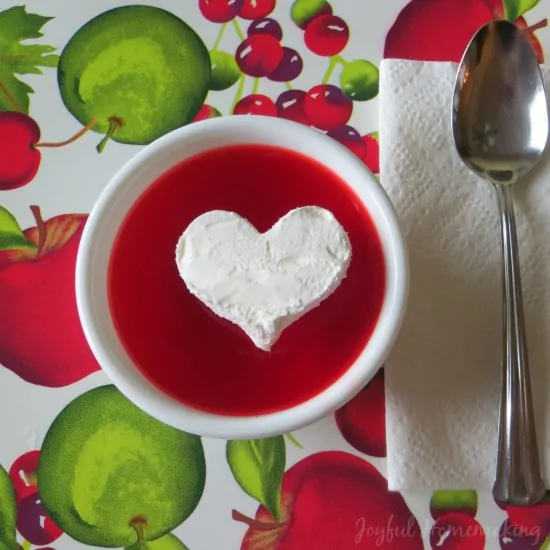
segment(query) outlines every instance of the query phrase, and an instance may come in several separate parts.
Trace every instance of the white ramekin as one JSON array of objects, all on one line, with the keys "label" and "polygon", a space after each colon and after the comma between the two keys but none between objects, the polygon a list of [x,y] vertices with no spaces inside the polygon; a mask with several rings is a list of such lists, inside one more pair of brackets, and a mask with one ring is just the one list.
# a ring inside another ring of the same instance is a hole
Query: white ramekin
[{"label": "white ramekin", "polygon": [[[229,439],[247,439],[267,437],[292,431],[311,423],[337,409],[358,393],[377,371],[387,356],[397,336],[406,307],[409,275],[406,245],[394,208],[380,184],[356,156],[334,140],[314,130],[290,121],[264,116],[232,116],[201,121],[172,132],[143,149],[122,168],[108,184],[91,212],[82,237],[77,260],[76,277],[76,291],[78,308],[85,335],[96,358],[110,379],[128,399],[152,416],[176,428],[199,435]],[[111,318],[108,297],[108,269],[112,247],[120,227],[131,206],[155,180],[173,166],[190,157],[211,149],[238,144],[261,144],[278,146],[306,155],[325,165],[341,177],[357,194],[370,214],[380,236],[386,267],[386,285],[382,309],[374,332],[357,360],[333,385],[307,402],[279,412],[258,416],[225,416],[208,413],[187,406],[166,395],[143,376],[130,359],[120,341]]]}]

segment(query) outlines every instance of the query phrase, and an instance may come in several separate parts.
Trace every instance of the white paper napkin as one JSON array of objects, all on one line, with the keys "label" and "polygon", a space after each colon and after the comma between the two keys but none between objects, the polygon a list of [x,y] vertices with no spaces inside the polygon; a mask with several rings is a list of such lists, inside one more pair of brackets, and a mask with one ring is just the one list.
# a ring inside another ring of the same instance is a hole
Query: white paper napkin
[{"label": "white paper napkin", "polygon": [[[381,65],[380,117],[381,180],[396,207],[407,236],[410,255],[411,281],[408,311],[397,343],[386,364],[388,470],[390,490],[457,488],[490,489],[495,471],[501,356],[501,267],[498,218],[496,200],[490,186],[475,176],[463,165],[454,149],[450,125],[450,107],[457,67],[453,64],[386,60]],[[550,163],[546,157],[529,179],[519,184],[516,195],[516,210],[532,381],[539,443],[546,482],[550,483],[550,259]]]}]

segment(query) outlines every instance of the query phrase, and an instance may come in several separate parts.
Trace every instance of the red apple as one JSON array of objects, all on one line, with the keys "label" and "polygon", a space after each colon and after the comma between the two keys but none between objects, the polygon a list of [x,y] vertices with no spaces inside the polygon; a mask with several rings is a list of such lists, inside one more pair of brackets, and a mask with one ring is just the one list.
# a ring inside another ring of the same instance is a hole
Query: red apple
[{"label": "red apple", "polygon": [[24,186],[33,180],[39,168],[41,157],[39,150],[34,147],[40,140],[40,130],[36,122],[28,116],[20,112],[4,111],[0,113],[0,190],[10,190]]},{"label": "red apple", "polygon": [[485,534],[481,525],[473,518],[469,515],[461,513],[451,513],[440,517],[432,527],[430,533],[430,545],[433,550],[483,550],[485,547]]},{"label": "red apple", "polygon": [[326,451],[309,456],[290,468],[284,475],[282,490],[280,523],[276,522],[264,506],[259,507],[254,520],[248,520],[238,513],[234,513],[234,517],[250,525],[241,545],[241,550],[311,550],[315,549],[362,550],[378,549],[395,550],[419,550],[423,548],[420,527],[400,494],[387,491],[387,481],[371,464],[360,458],[340,451]]},{"label": "red apple", "polygon": [[506,511],[508,518],[509,525],[515,528],[523,534],[537,534],[539,538],[544,539],[550,536],[550,502],[543,502],[532,506],[522,507],[507,506]]},{"label": "red apple", "polygon": [[51,387],[61,387],[77,382],[100,368],[86,342],[78,317],[74,287],[76,256],[87,215],[69,214],[55,217],[24,232],[25,236],[35,244],[40,244],[41,237],[45,239],[41,250],[17,250],[0,252],[0,364],[30,383]]},{"label": "red apple", "polygon": [[369,169],[373,174],[379,174],[380,170],[379,151],[378,133],[377,132],[370,134],[361,137],[365,145],[364,151],[362,159]]},{"label": "red apple", "polygon": [[199,111],[193,120],[193,122],[197,122],[203,120],[214,118],[222,116],[220,112],[216,108],[206,104],[203,104],[199,110]]},{"label": "red apple", "polygon": [[531,528],[520,527],[512,525],[507,518],[502,524],[499,530],[499,541],[501,550],[548,550],[550,544],[550,540],[540,529],[535,527]]},{"label": "red apple", "polygon": [[33,450],[23,454],[16,459],[9,470],[9,474],[13,484],[17,503],[26,498],[37,493],[38,491],[36,476],[36,472],[40,454],[40,450]]},{"label": "red apple", "polygon": [[[469,42],[477,30],[485,23],[504,18],[503,0],[411,0],[401,11],[385,38],[384,58],[396,58],[431,61],[448,61],[459,62]],[[526,30],[541,63],[544,59],[541,45],[532,32],[546,25],[546,20]],[[527,22],[521,17],[514,22],[520,26],[527,29]]]},{"label": "red apple", "polygon": [[339,430],[348,443],[357,450],[371,456],[380,457],[386,457],[385,415],[384,370],[380,370],[366,387],[348,403],[335,412],[335,418]]}]

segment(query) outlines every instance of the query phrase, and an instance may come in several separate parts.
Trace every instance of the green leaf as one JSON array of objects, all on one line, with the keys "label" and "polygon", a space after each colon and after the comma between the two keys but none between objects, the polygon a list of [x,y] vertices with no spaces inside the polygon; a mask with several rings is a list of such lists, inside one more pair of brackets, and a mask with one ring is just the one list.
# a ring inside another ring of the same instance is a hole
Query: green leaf
[{"label": "green leaf", "polygon": [[286,456],[286,448],[283,435],[265,439],[228,441],[226,451],[228,463],[235,479],[242,489],[250,496],[266,507],[270,512],[276,521],[280,521],[280,508],[282,481],[285,468]]},{"label": "green leaf", "polygon": [[35,249],[38,247],[25,237],[15,217],[7,210],[0,205],[0,251],[12,250]]},{"label": "green leaf", "polygon": [[514,21],[533,8],[538,4],[540,0],[503,0],[504,11],[506,19],[510,21]]},{"label": "green leaf", "polygon": [[15,499],[15,493],[11,479],[5,469],[0,464],[0,541],[4,546],[0,546],[0,550],[11,550],[17,548],[16,537],[16,525],[17,513]]},{"label": "green leaf", "polygon": [[49,45],[31,44],[22,44],[22,41],[29,39],[37,39],[42,37],[41,29],[51,18],[27,13],[24,6],[15,6],[0,13],[0,110],[20,111],[28,114],[29,106],[29,94],[35,92],[32,88],[18,79],[15,75],[32,74],[42,74],[40,67],[57,67],[59,56],[51,53],[57,49]]}]

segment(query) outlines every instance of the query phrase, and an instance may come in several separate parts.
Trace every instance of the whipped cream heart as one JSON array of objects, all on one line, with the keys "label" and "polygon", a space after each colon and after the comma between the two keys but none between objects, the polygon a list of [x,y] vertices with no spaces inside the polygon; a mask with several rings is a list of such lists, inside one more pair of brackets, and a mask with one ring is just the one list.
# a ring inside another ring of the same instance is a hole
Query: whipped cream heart
[{"label": "whipped cream heart", "polygon": [[179,272],[189,291],[219,316],[239,326],[251,339],[258,348],[269,351],[285,329],[333,293],[345,276],[351,259],[351,246],[346,232],[329,210],[309,205],[290,211],[269,230],[261,235],[251,224],[236,213],[218,210],[205,213],[194,220],[180,237],[176,250],[176,260]]}]

